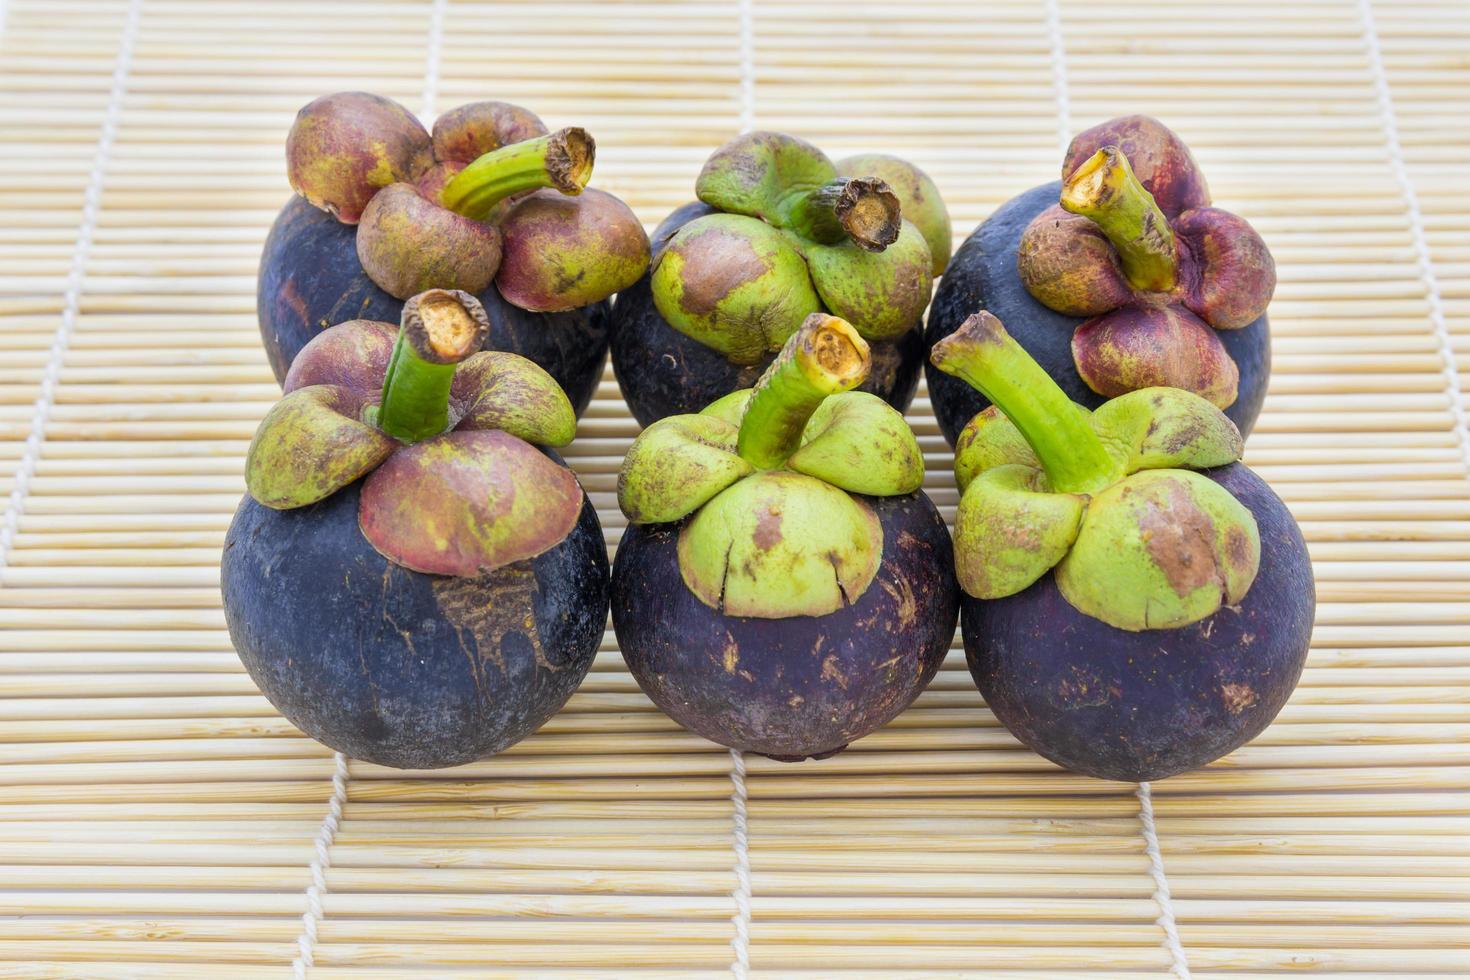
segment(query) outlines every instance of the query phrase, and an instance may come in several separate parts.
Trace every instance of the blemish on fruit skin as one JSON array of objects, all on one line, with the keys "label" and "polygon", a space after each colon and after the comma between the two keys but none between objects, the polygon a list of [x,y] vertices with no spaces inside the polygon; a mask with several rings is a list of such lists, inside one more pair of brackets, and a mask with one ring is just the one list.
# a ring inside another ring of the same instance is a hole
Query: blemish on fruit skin
[{"label": "blemish on fruit skin", "polygon": [[1220,689],[1221,700],[1227,710],[1233,715],[1238,715],[1243,711],[1257,703],[1258,696],[1254,689],[1248,685],[1241,683],[1228,683],[1222,685]]}]

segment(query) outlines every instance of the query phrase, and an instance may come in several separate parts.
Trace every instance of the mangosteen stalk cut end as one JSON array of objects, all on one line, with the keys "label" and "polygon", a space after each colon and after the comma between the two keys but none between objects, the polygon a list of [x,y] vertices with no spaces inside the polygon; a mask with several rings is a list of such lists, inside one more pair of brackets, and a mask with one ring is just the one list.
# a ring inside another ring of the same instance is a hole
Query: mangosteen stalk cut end
[{"label": "mangosteen stalk cut end", "polygon": [[498,203],[511,196],[542,188],[551,188],[571,197],[580,194],[590,178],[595,160],[595,142],[583,128],[569,127],[547,135],[515,143],[487,152],[464,167],[447,182],[440,193],[440,202],[452,211],[482,222],[490,217]]},{"label": "mangosteen stalk cut end", "polygon": [[797,192],[784,201],[772,220],[779,226],[786,227],[802,237],[823,244],[836,244],[849,237],[864,251],[881,252],[897,240],[902,220],[900,200],[885,181],[873,177],[836,178],[813,189]]},{"label": "mangosteen stalk cut end", "polygon": [[481,348],[490,328],[487,315],[478,300],[463,291],[431,290],[409,299],[405,304],[400,331],[383,378],[382,398],[372,421],[385,432],[402,442],[414,443],[443,432],[449,426],[449,396],[457,365]]},{"label": "mangosteen stalk cut end", "polygon": [[739,426],[738,454],[760,470],[782,467],[796,449],[813,413],[827,396],[854,389],[866,379],[871,364],[868,345],[850,324],[840,318],[814,312],[789,340],[755,386]]}]

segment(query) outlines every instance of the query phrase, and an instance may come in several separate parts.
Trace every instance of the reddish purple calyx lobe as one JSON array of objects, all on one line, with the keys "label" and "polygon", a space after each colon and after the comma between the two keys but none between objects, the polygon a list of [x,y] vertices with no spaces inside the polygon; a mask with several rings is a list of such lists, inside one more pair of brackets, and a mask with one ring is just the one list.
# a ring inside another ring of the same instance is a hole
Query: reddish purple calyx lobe
[{"label": "reddish purple calyx lobe", "polygon": [[[391,324],[359,320],[341,324],[318,335],[300,352],[286,378],[283,405],[296,405],[296,411],[274,410],[256,436],[256,446],[290,446],[290,458],[314,478],[311,500],[321,499],[366,475],[359,506],[359,525],[364,535],[383,556],[404,567],[431,574],[473,577],[543,553],[561,542],[577,525],[584,497],[576,476],[532,444],[561,445],[570,440],[576,419],[564,394],[540,367],[514,354],[481,351],[459,365],[451,391],[448,431],[408,446],[369,428],[388,444],[365,468],[338,462],[347,451],[366,452],[343,441],[344,424],[333,424],[331,413],[359,422],[376,406],[398,331]],[[261,502],[287,509],[312,501],[286,492]],[[282,482],[263,473],[252,486],[274,486]]]},{"label": "reddish purple calyx lobe", "polygon": [[1161,123],[1147,116],[1129,116],[1109,121],[1079,134],[1070,145],[1062,170],[1064,178],[1104,146],[1118,147],[1167,220],[1175,238],[1177,285],[1167,293],[1136,290],[1124,277],[1115,249],[1091,221],[1054,206],[1036,217],[1023,235],[1018,252],[1018,271],[1031,294],[1046,306],[1069,316],[1090,317],[1075,331],[1072,346],[1077,370],[1092,390],[1109,397],[1140,388],[1163,385],[1192,391],[1224,409],[1238,397],[1238,369],[1215,331],[1247,327],[1265,313],[1277,283],[1274,262],[1263,240],[1243,218],[1211,206],[1204,177],[1184,141]]}]

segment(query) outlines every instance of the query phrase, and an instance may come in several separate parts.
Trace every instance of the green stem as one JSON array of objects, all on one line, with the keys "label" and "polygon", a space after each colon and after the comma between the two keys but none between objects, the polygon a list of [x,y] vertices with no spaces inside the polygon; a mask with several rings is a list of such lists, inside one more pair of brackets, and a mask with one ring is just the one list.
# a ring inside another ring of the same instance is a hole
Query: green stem
[{"label": "green stem", "polygon": [[431,290],[410,298],[405,304],[398,336],[385,373],[382,399],[373,421],[381,430],[403,442],[412,443],[437,435],[448,427],[449,394],[457,364],[481,348],[490,328],[483,307],[473,296],[461,291]]},{"label": "green stem", "polygon": [[902,221],[900,202],[887,183],[877,178],[840,178],[815,188],[799,193],[783,203],[784,226],[810,240],[824,244],[836,244],[849,237],[865,251],[880,252],[897,239]]},{"label": "green stem", "polygon": [[595,143],[585,130],[573,126],[545,136],[510,144],[484,154],[466,166],[446,183],[440,195],[440,203],[459,214],[482,221],[489,217],[497,204],[509,196],[540,188],[554,188],[568,195],[579,195],[590,178],[595,157]]},{"label": "green stem", "polygon": [[752,465],[764,469],[780,468],[798,448],[808,420],[826,396],[854,389],[867,378],[871,362],[867,344],[847,321],[822,313],[813,313],[789,340],[755,386],[740,423],[737,447],[739,455]]},{"label": "green stem", "polygon": [[946,373],[957,376],[977,389],[1010,419],[1035,452],[1055,492],[1092,493],[1116,481],[1123,474],[1084,415],[1055,382],[1008,333],[998,319],[985,310],[969,317],[957,330],[936,344],[931,352],[931,363]]},{"label": "green stem", "polygon": [[1136,177],[1125,155],[1116,146],[1105,146],[1081,164],[1064,181],[1059,203],[1066,211],[1089,218],[1100,228],[1118,253],[1125,277],[1137,289],[1145,291],[1165,291],[1173,289],[1177,280],[1177,253],[1173,231],[1152,196]]}]

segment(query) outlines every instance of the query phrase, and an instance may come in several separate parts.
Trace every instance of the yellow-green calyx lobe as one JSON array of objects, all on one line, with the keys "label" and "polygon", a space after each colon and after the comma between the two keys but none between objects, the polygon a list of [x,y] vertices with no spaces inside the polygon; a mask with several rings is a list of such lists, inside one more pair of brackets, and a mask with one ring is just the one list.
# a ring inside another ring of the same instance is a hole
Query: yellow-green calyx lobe
[{"label": "yellow-green calyx lobe", "polygon": [[580,194],[590,178],[595,160],[595,142],[585,130],[571,127],[543,136],[518,142],[489,151],[467,165],[446,183],[440,194],[440,202],[452,211],[477,220],[487,220],[500,202],[513,195],[542,188],[553,188],[568,196]]},{"label": "yellow-green calyx lobe", "polygon": [[864,380],[869,366],[868,347],[849,323],[825,314],[813,314],[788,342],[754,389],[725,396],[699,414],[668,417],[646,428],[626,455],[618,483],[619,504],[634,523],[686,522],[680,533],[678,553],[684,583],[705,603],[731,615],[772,618],[828,614],[856,600],[871,583],[882,557],[884,533],[872,509],[856,495],[895,496],[916,492],[923,480],[923,458],[915,437],[899,413],[876,396],[852,390]]},{"label": "yellow-green calyx lobe", "polygon": [[535,447],[569,443],[575,429],[575,415],[563,391],[543,369],[519,355],[479,350],[488,325],[479,301],[464,293],[432,289],[407,301],[400,328],[372,321],[353,321],[325,330],[299,353],[285,382],[286,394],[261,423],[247,457],[246,481],[249,492],[260,504],[277,509],[303,508],[363,478],[358,522],[365,537],[388,559],[413,570],[443,575],[472,576],[542,553],[560,543],[576,524],[582,508],[582,492],[571,472]]},{"label": "yellow-green calyx lobe", "polygon": [[655,265],[651,286],[656,307],[671,326],[740,364],[756,364],[776,352],[807,315],[824,309],[849,321],[865,340],[890,340],[917,326],[930,295],[934,258],[923,231],[904,221],[900,197],[880,175],[844,174],[815,146],[782,133],[756,132],[737,137],[710,156],[695,185],[698,199],[722,212],[693,220],[675,235]]},{"label": "yellow-green calyx lobe", "polygon": [[1137,631],[1183,627],[1239,602],[1254,581],[1260,558],[1259,530],[1250,511],[1217,483],[1194,470],[1236,463],[1244,448],[1237,428],[1215,407],[1197,395],[1173,388],[1149,388],[1124,394],[1091,413],[1071,401],[990,314],[981,311],[933,348],[934,365],[973,384],[995,404],[970,421],[957,443],[955,469],[962,492],[955,528],[956,566],[961,586],[973,597],[992,600],[1022,591],[1054,568],[1060,593],[1079,611],[1121,629]]}]

